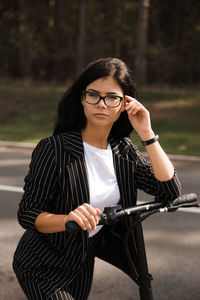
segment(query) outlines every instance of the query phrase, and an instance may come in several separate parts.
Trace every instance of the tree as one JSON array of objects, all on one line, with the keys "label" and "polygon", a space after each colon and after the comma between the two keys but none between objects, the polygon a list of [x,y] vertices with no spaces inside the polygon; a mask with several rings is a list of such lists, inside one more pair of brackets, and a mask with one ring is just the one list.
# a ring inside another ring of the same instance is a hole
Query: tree
[{"label": "tree", "polygon": [[87,13],[86,0],[81,0],[80,3],[80,7],[79,26],[78,40],[77,47],[77,76],[79,75],[84,68],[86,63],[86,35],[87,17]]},{"label": "tree", "polygon": [[23,78],[31,78],[35,80],[47,80],[70,81],[83,70],[88,62],[99,57],[114,56],[121,58],[129,65],[138,84],[153,83],[186,84],[198,84],[200,79],[200,20],[199,16],[200,6],[200,0],[167,0],[163,1],[157,0],[140,0],[136,1],[130,0],[110,0],[106,1],[92,0],[28,0],[0,0],[0,54],[1,60],[0,77]]},{"label": "tree", "polygon": [[54,3],[54,28],[53,33],[54,31],[54,38],[53,36],[54,42],[54,47],[53,51],[54,53],[53,62],[54,60],[53,69],[53,77],[60,80],[62,79],[63,71],[63,60],[65,56],[64,49],[63,50],[65,31],[66,33],[66,27],[65,16],[67,11],[67,7],[66,6],[68,1],[64,0],[56,0]]},{"label": "tree", "polygon": [[138,15],[137,29],[136,46],[136,57],[135,61],[136,73],[137,82],[141,84],[145,84],[147,80],[147,44],[148,26],[149,10],[150,4],[150,0],[140,0],[139,2]]}]

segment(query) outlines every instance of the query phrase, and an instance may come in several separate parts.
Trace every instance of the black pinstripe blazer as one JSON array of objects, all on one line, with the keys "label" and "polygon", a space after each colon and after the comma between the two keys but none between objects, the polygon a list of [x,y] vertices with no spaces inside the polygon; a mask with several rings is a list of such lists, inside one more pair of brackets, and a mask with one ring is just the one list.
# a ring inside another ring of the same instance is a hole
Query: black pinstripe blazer
[{"label": "black pinstripe blazer", "polygon": [[[38,280],[40,286],[44,293],[50,293],[56,288],[71,280],[76,272],[80,269],[87,252],[88,233],[85,231],[69,234],[65,232],[49,234],[40,233],[36,231],[34,225],[36,217],[41,213],[45,211],[56,214],[67,214],[78,206],[90,200],[83,146],[81,134],[79,131],[70,131],[59,135],[41,140],[33,152],[28,174],[25,179],[24,193],[19,206],[18,217],[19,222],[26,230],[19,243],[14,255],[13,268],[16,273],[22,280],[32,276]],[[150,194],[154,195],[158,195],[164,200],[170,201],[177,197],[180,193],[180,185],[176,173],[171,181],[161,182],[154,177],[150,163],[145,160],[137,149],[127,137],[119,141],[111,137],[110,142],[113,154],[113,161],[120,192],[120,204],[124,207],[130,207],[136,203],[137,195],[137,189],[141,189]],[[120,267],[120,263],[115,263],[111,254],[102,258]],[[122,258],[118,256],[117,260],[120,261]],[[116,248],[115,244],[112,249]]]}]

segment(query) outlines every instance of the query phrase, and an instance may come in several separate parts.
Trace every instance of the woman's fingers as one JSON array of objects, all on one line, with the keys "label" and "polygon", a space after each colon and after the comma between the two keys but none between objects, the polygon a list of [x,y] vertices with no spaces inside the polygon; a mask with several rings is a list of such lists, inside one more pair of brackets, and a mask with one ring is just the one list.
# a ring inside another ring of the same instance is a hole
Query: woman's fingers
[{"label": "woman's fingers", "polygon": [[92,232],[91,231],[96,229],[96,224],[95,220],[93,216],[89,214],[86,215],[85,211],[81,208],[83,207],[78,207],[75,211],[75,212],[82,220],[85,226],[88,231],[88,232]]},{"label": "woman's fingers", "polygon": [[142,140],[144,140],[149,133],[152,133],[150,115],[147,109],[138,101],[134,98],[126,95],[125,98],[125,109],[127,112],[129,120],[131,124]]},{"label": "woman's fingers", "polygon": [[127,113],[130,114],[134,115],[138,113],[137,112],[141,110],[141,107],[138,105],[132,105],[128,108],[127,109]]},{"label": "woman's fingers", "polygon": [[82,205],[77,207],[74,211],[70,212],[68,221],[69,220],[72,220],[76,222],[83,230],[88,230],[88,232],[91,232],[92,230],[96,230],[96,224],[98,224],[98,215],[101,213],[99,209],[94,208],[89,204],[85,203]]},{"label": "woman's fingers", "polygon": [[90,211],[88,212],[93,215],[95,219],[96,224],[94,225],[98,224],[99,221],[98,216],[101,212],[98,208],[93,208],[90,204],[86,203],[85,203],[82,205],[88,210],[86,211]]},{"label": "woman's fingers", "polygon": [[[136,99],[129,96],[125,96],[126,101],[125,108],[128,114],[129,118],[129,119],[133,120],[137,120],[136,119],[140,122],[144,120],[147,120],[148,122],[144,124],[147,126],[151,125],[150,124],[149,119],[150,121],[150,116],[148,110],[138,101]],[[134,119],[132,118],[133,116],[134,118]]]},{"label": "woman's fingers", "polygon": [[69,221],[75,221],[83,230],[87,230],[87,228],[84,223],[81,217],[77,215],[79,214],[75,213],[77,212],[71,211],[68,215],[67,223]]},{"label": "woman's fingers", "polygon": [[126,100],[127,100],[125,106],[125,108],[128,114],[134,114],[132,115],[138,114],[136,113],[142,109],[144,109],[143,105],[134,98],[125,96]]},{"label": "woman's fingers", "polygon": [[99,222],[99,218],[98,217],[101,213],[100,209],[96,208],[95,207],[97,214],[96,218],[95,216],[96,224],[100,223]]}]

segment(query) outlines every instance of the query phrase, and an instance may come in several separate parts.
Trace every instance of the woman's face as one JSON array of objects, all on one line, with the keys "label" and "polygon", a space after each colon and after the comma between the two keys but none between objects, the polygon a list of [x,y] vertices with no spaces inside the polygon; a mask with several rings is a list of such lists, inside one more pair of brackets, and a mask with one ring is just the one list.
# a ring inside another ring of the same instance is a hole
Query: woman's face
[{"label": "woman's face", "polygon": [[[95,127],[98,126],[102,126],[111,129],[113,124],[119,117],[121,113],[124,109],[124,100],[122,100],[119,106],[115,107],[107,107],[103,100],[96,104],[90,104],[85,101],[85,95],[82,98],[82,104],[84,108],[84,111],[87,121],[86,127],[91,125]],[[106,77],[100,78],[94,81],[87,86],[85,90],[87,92],[91,92],[98,95],[103,96],[117,96],[124,97],[122,89],[113,77],[109,76],[110,77]]]}]

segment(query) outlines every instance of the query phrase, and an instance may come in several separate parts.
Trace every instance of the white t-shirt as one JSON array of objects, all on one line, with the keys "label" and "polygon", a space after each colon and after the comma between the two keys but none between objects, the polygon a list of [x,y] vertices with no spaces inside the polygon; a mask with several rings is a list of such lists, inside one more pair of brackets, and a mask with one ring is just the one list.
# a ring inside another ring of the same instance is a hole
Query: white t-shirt
[{"label": "white t-shirt", "polygon": [[[119,201],[120,197],[119,189],[114,168],[112,150],[110,144],[109,144],[107,149],[100,149],[92,146],[84,142],[83,141],[88,178],[89,184],[90,200],[90,204],[95,208],[99,208],[103,213],[104,207],[116,205]],[[96,231],[89,232],[89,237],[94,235],[101,229],[102,225],[98,225]]]}]

